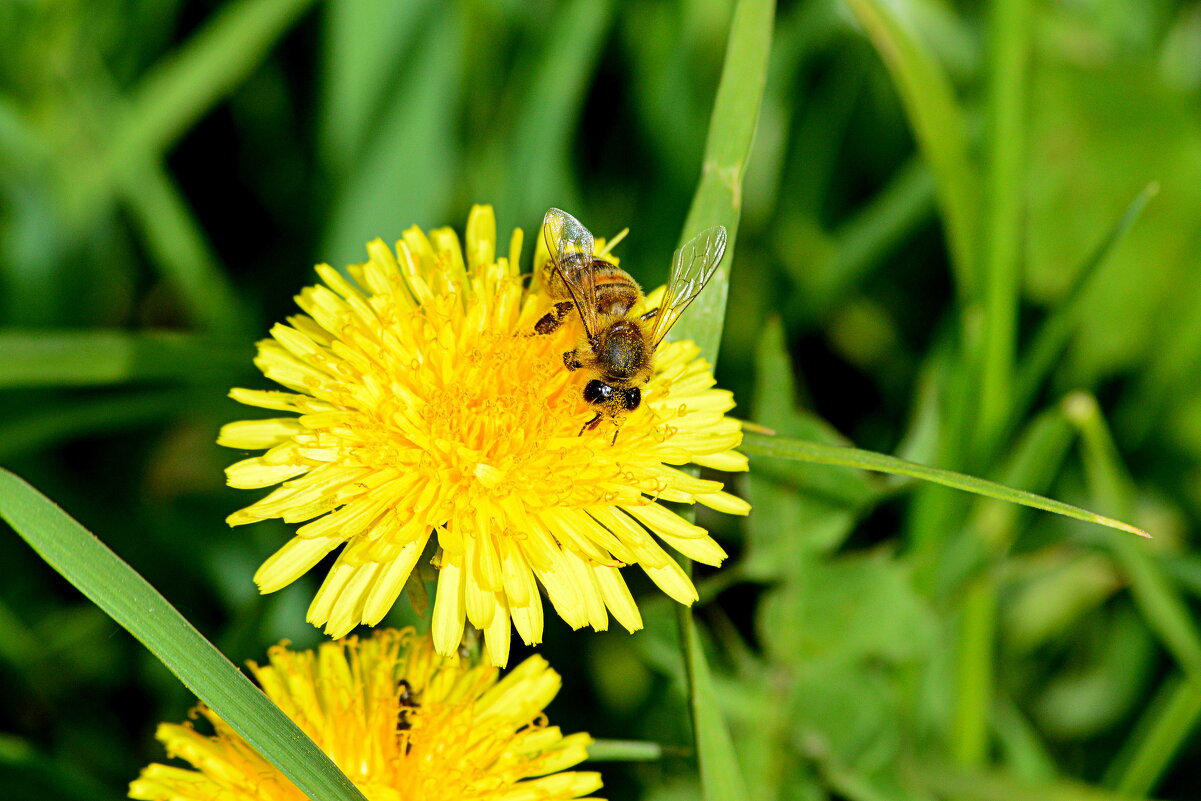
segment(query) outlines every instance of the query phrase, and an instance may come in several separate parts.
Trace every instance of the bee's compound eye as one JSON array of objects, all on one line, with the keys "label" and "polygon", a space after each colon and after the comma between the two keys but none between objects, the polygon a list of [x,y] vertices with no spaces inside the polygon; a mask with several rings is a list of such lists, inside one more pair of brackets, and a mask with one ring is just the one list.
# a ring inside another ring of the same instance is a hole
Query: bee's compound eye
[{"label": "bee's compound eye", "polygon": [[600,404],[611,398],[615,390],[615,388],[597,379],[593,379],[584,387],[583,396],[585,401],[591,404]]},{"label": "bee's compound eye", "polygon": [[623,401],[625,410],[632,411],[640,405],[641,397],[641,391],[636,387],[623,390]]}]

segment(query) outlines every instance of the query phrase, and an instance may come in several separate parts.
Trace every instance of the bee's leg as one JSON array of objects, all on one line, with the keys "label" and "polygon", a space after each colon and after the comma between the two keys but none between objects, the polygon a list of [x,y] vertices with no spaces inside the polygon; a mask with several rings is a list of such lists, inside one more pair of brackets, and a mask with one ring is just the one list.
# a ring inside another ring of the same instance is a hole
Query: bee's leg
[{"label": "bee's leg", "polygon": [[649,321],[655,318],[659,313],[661,309],[659,308],[655,308],[641,315],[639,319],[644,322]]},{"label": "bee's leg", "polygon": [[549,312],[536,322],[534,329],[535,334],[543,335],[552,333],[557,330],[563,323],[567,316],[574,308],[574,303],[570,301],[562,301],[556,303],[550,312]]},{"label": "bee's leg", "polygon": [[582,426],[578,435],[576,436],[582,436],[584,431],[596,428],[603,416],[599,411],[593,417]]},{"label": "bee's leg", "polygon": [[576,349],[571,351],[565,352],[562,355],[565,366],[569,371],[573,371],[582,368],[584,364],[579,360]]},{"label": "bee's leg", "polygon": [[619,433],[621,429],[619,424],[618,424],[614,420],[615,424],[613,437],[610,445],[615,445]]}]

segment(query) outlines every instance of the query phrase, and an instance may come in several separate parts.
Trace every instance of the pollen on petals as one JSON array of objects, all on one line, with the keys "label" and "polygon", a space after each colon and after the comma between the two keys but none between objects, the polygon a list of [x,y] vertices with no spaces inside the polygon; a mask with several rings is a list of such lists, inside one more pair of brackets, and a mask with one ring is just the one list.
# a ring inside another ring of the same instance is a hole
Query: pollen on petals
[{"label": "pollen on petals", "polygon": [[[641,627],[641,617],[621,572],[636,564],[668,595],[686,604],[697,598],[691,580],[662,546],[706,564],[719,565],[727,554],[703,529],[686,521],[662,503],[700,503],[727,514],[747,514],[750,505],[725,491],[720,481],[698,478],[679,468],[690,464],[728,471],[747,470],[738,421],[725,415],[735,406],[731,393],[715,388],[711,369],[692,342],[664,342],[655,353],[654,374],[642,392],[644,402],[619,423],[606,422],[580,434],[594,410],[582,399],[588,371],[565,370],[562,357],[581,333],[574,315],[554,334],[534,335],[534,325],[551,306],[539,287],[527,288],[519,263],[524,236],[517,230],[501,256],[491,207],[475,206],[469,218],[464,242],[448,227],[426,234],[414,226],[391,249],[378,239],[367,246],[369,259],[342,272],[318,266],[323,284],[306,288],[295,299],[303,312],[276,326],[258,346],[257,366],[287,391],[234,389],[234,400],[292,416],[233,422],[223,428],[218,442],[244,453],[226,472],[230,485],[246,489],[276,488],[227,519],[232,526],[274,518],[298,525],[295,536],[263,564],[254,578],[263,593],[281,589],[337,551],[334,562],[310,607],[307,619],[335,638],[383,618],[425,554],[439,570],[431,628],[438,653],[453,654],[468,623],[483,632],[490,662],[504,665],[513,628],[526,644],[542,640],[545,599],[570,626],[606,629],[610,614],[629,631]],[[546,263],[546,246],[538,236],[534,265]],[[613,247],[597,239],[597,253]]]}]

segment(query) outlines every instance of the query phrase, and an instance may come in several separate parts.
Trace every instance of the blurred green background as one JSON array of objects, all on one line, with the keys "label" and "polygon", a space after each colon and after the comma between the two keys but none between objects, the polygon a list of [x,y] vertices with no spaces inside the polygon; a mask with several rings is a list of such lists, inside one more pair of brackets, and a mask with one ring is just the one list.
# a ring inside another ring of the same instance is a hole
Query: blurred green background
[{"label": "blurred green background", "polygon": [[[1200,559],[1188,536],[1201,514],[1201,238],[1201,4],[1166,0],[946,1],[806,0],[779,4],[765,101],[748,170],[718,380],[737,394],[741,414],[789,436],[856,445],[991,478],[1129,519],[1155,534],[1150,543],[1069,520],[850,470],[759,458],[734,485],[756,505],[748,521],[701,515],[734,556],[723,570],[702,573],[699,618],[751,799],[1198,799],[1201,702]],[[221,521],[249,498],[224,486],[217,427],[244,414],[225,394],[229,386],[266,387],[250,366],[254,340],[287,313],[315,263],[359,261],[369,238],[396,239],[409,224],[462,226],[472,202],[495,203],[500,228],[532,231],[549,205],[569,209],[601,236],[631,227],[619,255],[644,285],[661,282],[693,196],[731,18],[732,2],[249,0],[230,2],[0,0],[0,462],[30,480],[123,556],[236,662],[260,658],[273,641],[318,642],[303,618],[314,581],[260,599],[249,577],[288,533],[272,523],[231,531]],[[142,764],[163,757],[151,734],[157,720],[182,720],[194,699],[151,657],[12,535],[0,538],[0,795],[81,800],[119,797]],[[671,604],[630,575],[649,627],[639,635],[575,633],[550,620],[543,651],[565,679],[550,718],[566,730],[664,743],[662,760],[602,765],[609,799],[697,798]]]}]

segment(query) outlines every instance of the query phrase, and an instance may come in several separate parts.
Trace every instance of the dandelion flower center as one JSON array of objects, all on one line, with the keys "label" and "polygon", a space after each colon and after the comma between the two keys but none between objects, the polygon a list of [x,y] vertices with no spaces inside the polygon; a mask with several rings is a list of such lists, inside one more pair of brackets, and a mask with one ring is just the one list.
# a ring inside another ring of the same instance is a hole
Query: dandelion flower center
[{"label": "dandelion flower center", "polygon": [[306,314],[291,318],[259,346],[258,367],[291,393],[235,390],[231,396],[247,404],[294,413],[294,417],[233,423],[222,429],[221,444],[267,451],[228,468],[230,485],[251,488],[283,483],[266,497],[229,518],[234,525],[275,517],[307,524],[255,574],[264,593],[286,586],[339,546],[345,546],[309,610],[309,620],[339,637],[359,623],[376,624],[393,605],[431,536],[437,542],[434,563],[440,570],[432,626],[438,652],[452,654],[467,622],[484,631],[487,650],[495,665],[507,662],[511,627],[528,643],[540,642],[543,626],[541,590],[568,624],[605,629],[609,613],[631,631],[642,622],[619,569],[637,563],[666,593],[686,604],[696,599],[695,588],[659,541],[698,561],[717,565],[726,555],[704,530],[663,507],[659,501],[699,502],[722,511],[744,515],[749,507],[713,481],[694,478],[676,466],[691,463],[727,470],[745,469],[739,424],[724,414],[734,405],[729,393],[713,388],[712,374],[692,343],[664,343],[655,352],[655,369],[640,406],[616,424],[580,431],[593,412],[582,396],[586,371],[567,371],[562,358],[578,337],[578,320],[549,335],[534,335],[534,325],[551,304],[542,292],[527,289],[518,268],[522,236],[515,232],[508,257],[497,258],[494,222],[489,208],[477,206],[469,220],[466,253],[451,230],[408,230],[394,252],[378,241],[368,246],[370,261],[348,268],[353,282],[328,267],[317,268],[326,286],[309,287],[296,299]]}]

